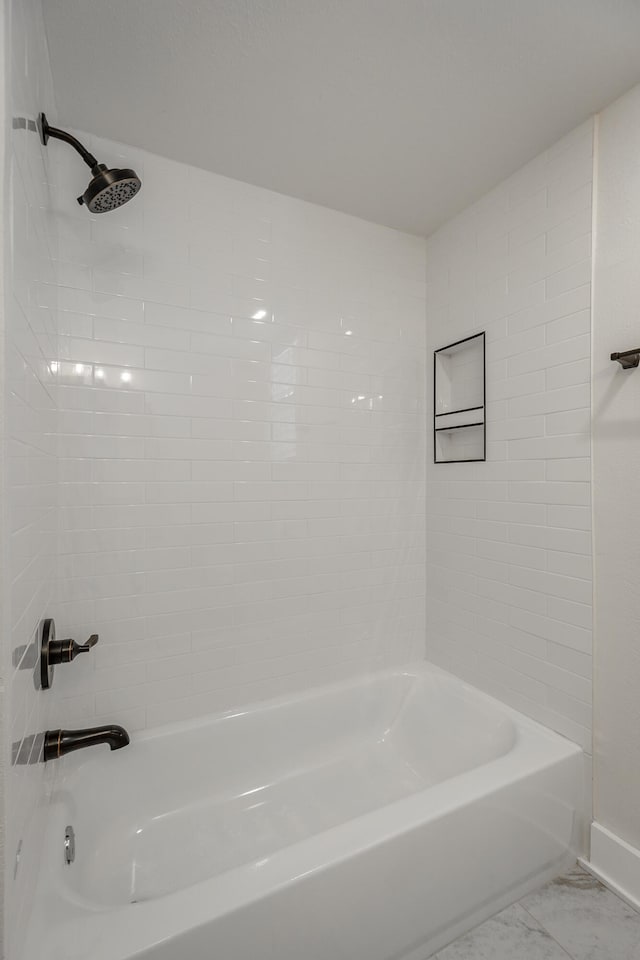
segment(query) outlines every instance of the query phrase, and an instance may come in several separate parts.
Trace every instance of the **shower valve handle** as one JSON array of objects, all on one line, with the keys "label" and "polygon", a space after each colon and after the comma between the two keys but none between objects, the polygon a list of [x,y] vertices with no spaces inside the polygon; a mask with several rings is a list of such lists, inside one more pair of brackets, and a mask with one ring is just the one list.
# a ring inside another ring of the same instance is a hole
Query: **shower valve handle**
[{"label": "shower valve handle", "polygon": [[75,654],[82,652],[89,652],[91,648],[97,644],[99,639],[99,634],[92,634],[88,639],[85,644],[79,645],[72,641],[72,644],[75,649]]},{"label": "shower valve handle", "polygon": [[59,641],[54,640],[50,642],[49,651],[49,658],[51,665],[70,662],[80,653],[89,652],[97,643],[99,639],[99,634],[94,634],[90,636],[85,644],[79,644],[74,640],[69,638]]},{"label": "shower valve handle", "polygon": [[72,662],[78,654],[88,652],[96,645],[99,639],[98,634],[92,634],[84,644],[78,644],[75,640],[68,638],[61,640],[56,640],[55,621],[51,618],[46,618],[41,625],[40,650],[40,684],[43,689],[49,689],[53,681],[53,669],[55,665]]}]

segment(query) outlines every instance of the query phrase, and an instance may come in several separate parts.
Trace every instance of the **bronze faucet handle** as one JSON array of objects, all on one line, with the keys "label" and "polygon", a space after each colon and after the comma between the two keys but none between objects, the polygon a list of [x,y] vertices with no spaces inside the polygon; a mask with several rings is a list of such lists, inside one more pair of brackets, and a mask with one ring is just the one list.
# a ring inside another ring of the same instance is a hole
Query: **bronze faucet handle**
[{"label": "bronze faucet handle", "polygon": [[88,639],[86,643],[81,645],[76,645],[75,654],[82,652],[89,652],[93,646],[97,644],[99,640],[99,634],[92,634]]},{"label": "bronze faucet handle", "polygon": [[42,621],[40,648],[40,682],[42,689],[50,689],[53,679],[53,669],[55,665],[69,663],[80,653],[89,652],[98,642],[99,634],[92,634],[84,644],[78,644],[72,637],[61,640],[56,640],[55,623],[53,619],[48,618]]},{"label": "bronze faucet handle", "polygon": [[59,652],[52,646],[52,663],[71,662],[79,653],[88,652],[95,646],[99,639],[99,634],[92,634],[85,644],[79,644],[74,640],[69,638],[59,642]]}]

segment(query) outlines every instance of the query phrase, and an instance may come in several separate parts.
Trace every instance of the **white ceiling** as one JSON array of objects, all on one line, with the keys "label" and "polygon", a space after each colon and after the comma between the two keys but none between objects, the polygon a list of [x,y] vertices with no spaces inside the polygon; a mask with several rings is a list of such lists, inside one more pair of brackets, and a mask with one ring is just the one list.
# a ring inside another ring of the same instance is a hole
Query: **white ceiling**
[{"label": "white ceiling", "polygon": [[414,233],[430,234],[437,226],[640,79],[640,0],[43,0],[59,111],[55,121],[144,148],[156,153]]}]

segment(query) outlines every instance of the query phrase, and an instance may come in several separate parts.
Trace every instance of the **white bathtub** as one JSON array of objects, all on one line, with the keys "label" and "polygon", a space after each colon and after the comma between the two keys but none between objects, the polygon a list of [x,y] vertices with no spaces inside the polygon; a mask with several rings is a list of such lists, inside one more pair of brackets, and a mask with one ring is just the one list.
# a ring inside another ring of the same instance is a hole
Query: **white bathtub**
[{"label": "white bathtub", "polygon": [[[335,960],[423,960],[463,930],[563,868],[572,846],[581,809],[582,753],[578,747],[435,668],[424,664],[355,681],[138,736],[128,748],[112,753],[100,747],[61,760],[29,943],[28,960]],[[65,825],[73,824],[78,844],[75,862],[67,867],[62,856]]]}]

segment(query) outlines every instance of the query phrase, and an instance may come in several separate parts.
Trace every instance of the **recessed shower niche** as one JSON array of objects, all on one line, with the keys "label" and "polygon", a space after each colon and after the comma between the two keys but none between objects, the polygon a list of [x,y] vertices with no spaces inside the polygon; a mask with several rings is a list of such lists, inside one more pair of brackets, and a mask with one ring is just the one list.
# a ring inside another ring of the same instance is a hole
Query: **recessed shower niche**
[{"label": "recessed shower niche", "polygon": [[485,347],[485,333],[481,332],[450,344],[434,351],[434,463],[440,463],[485,461],[486,457],[486,428]]}]

